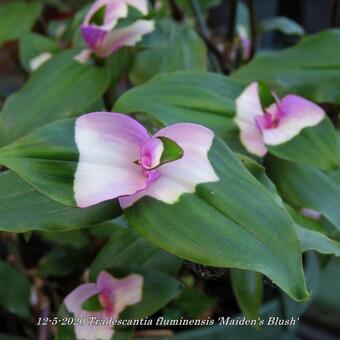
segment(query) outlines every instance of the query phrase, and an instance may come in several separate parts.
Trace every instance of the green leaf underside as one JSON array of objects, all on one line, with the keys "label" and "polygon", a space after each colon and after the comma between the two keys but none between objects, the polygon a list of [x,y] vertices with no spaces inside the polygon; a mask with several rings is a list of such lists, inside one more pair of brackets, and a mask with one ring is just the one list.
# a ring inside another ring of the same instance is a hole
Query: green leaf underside
[{"label": "green leaf underside", "polygon": [[275,99],[271,92],[269,88],[264,81],[259,81],[258,84],[258,89],[260,100],[260,101],[263,111],[267,111],[266,110],[271,104],[275,103]]},{"label": "green leaf underside", "polygon": [[31,186],[26,183],[11,171],[0,172],[0,230],[12,232],[26,232],[32,230],[59,231],[80,228],[102,222],[117,216],[122,212],[117,202],[105,202],[89,208],[84,209],[68,207],[51,200],[46,196],[38,192]]},{"label": "green leaf underside", "polygon": [[79,155],[78,151],[74,138],[74,134],[75,118],[69,118],[52,123],[37,130],[0,150],[0,163],[11,169],[27,182],[39,191],[54,200],[60,203],[71,206],[76,206],[75,202],[73,189],[74,175],[77,167]]},{"label": "green leaf underside", "polygon": [[340,231],[340,185],[323,171],[310,166],[289,162],[272,157],[268,160],[267,164],[268,173],[275,184],[280,194],[284,200],[293,206],[301,208],[309,208],[320,212]]},{"label": "green leaf underside", "polygon": [[159,136],[160,137],[156,137],[161,140],[162,143],[164,148],[160,161],[160,165],[173,161],[177,160],[181,158],[182,158],[184,153],[182,148],[175,142],[167,137]]},{"label": "green leaf underside", "polygon": [[275,146],[267,145],[269,152],[278,157],[289,161],[311,165],[327,170],[340,167],[339,150],[336,137],[335,129],[329,118],[326,117],[316,126],[303,129],[296,137],[285,143]]},{"label": "green leaf underside", "polygon": [[231,78],[240,82],[246,85],[253,81],[264,80],[273,88],[280,90],[286,93],[293,92],[313,100],[320,103],[328,102],[340,104],[339,78],[340,76],[340,51],[337,47],[340,43],[340,30],[333,29],[325,31],[303,38],[300,43],[276,53],[264,53],[259,55],[251,62],[245,66],[240,68],[230,76]]},{"label": "green leaf underside", "polygon": [[108,85],[109,77],[104,68],[100,68],[94,65],[88,64],[81,64],[72,59],[82,50],[77,49],[67,51],[59,54],[54,57],[32,74],[29,80],[20,91],[10,96],[6,101],[0,114],[0,146],[8,144],[29,133],[35,129],[52,122],[56,120],[78,115],[99,99]]},{"label": "green leaf underside", "polygon": [[103,308],[100,303],[99,299],[99,295],[98,294],[89,298],[85,301],[84,302],[81,307],[83,309],[86,311],[93,312],[97,312],[103,310]]},{"label": "green leaf underside", "polygon": [[301,253],[296,235],[289,215],[275,203],[269,192],[253,177],[247,171],[220,139],[216,138],[209,153],[209,157],[220,180],[216,182],[197,185],[195,194],[183,194],[177,202],[169,205],[150,197],[146,197],[138,201],[131,207],[124,211],[131,225],[146,238],[160,247],[179,256],[205,265],[253,270],[264,273],[292,297],[297,300],[305,300],[308,296],[305,287],[304,278],[301,263]]},{"label": "green leaf underside", "polygon": [[223,138],[228,139],[239,140],[238,134],[238,130],[233,120],[235,112],[235,100],[243,88],[234,82],[223,76],[207,72],[187,71],[183,71],[165,75],[160,75],[143,85],[132,89],[119,98],[112,111],[127,113],[142,112],[148,113],[165,125],[187,122],[201,124],[213,130]]}]

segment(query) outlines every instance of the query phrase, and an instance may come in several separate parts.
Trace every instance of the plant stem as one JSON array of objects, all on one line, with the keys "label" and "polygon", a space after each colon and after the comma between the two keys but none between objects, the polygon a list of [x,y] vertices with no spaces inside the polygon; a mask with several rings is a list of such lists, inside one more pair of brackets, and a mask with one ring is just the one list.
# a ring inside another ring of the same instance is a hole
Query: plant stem
[{"label": "plant stem", "polygon": [[[279,308],[281,316],[281,318],[286,320],[287,318],[287,313],[286,306],[283,293],[280,292],[279,297]],[[288,329],[287,325],[283,325],[283,329],[286,330]]]},{"label": "plant stem", "polygon": [[172,16],[176,22],[177,21],[180,22],[184,20],[185,14],[182,8],[177,4],[176,0],[169,0],[169,4],[172,15]]},{"label": "plant stem", "polygon": [[234,51],[235,45],[235,35],[237,8],[237,0],[231,0],[228,18],[227,27],[227,32],[223,55],[224,63],[225,68],[228,70],[228,74],[232,71],[233,67],[233,63],[234,61],[232,56]]},{"label": "plant stem", "polygon": [[339,0],[333,0],[332,11],[331,23],[331,27],[338,27],[338,20],[337,22],[338,17],[339,5]]},{"label": "plant stem", "polygon": [[256,16],[254,2],[254,0],[247,0],[248,7],[250,16],[251,38],[251,47],[250,56],[248,61],[252,59],[254,56],[256,52],[257,38]]},{"label": "plant stem", "polygon": [[226,37],[228,42],[232,44],[235,38],[235,28],[236,24],[237,6],[237,0],[231,0],[230,7],[230,9],[228,19],[228,24],[227,35]]},{"label": "plant stem", "polygon": [[205,42],[209,50],[208,54],[211,64],[215,71],[219,73],[223,73],[223,62],[221,54],[210,38],[210,34],[209,29],[204,18],[199,2],[196,0],[191,0],[191,6],[193,10],[198,26],[198,30],[200,35]]}]

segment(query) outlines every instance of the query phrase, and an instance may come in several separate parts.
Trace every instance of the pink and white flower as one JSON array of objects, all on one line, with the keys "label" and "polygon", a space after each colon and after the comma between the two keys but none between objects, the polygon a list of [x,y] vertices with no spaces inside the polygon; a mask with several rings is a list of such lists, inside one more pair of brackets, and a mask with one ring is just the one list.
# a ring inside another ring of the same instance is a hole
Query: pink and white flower
[{"label": "pink and white flower", "polygon": [[[75,326],[75,332],[78,340],[92,340],[96,339],[107,340],[111,339],[114,332],[112,326],[108,325],[102,325],[98,326],[90,324],[91,317],[103,320],[118,319],[120,313],[124,310],[126,306],[136,304],[141,301],[142,297],[143,276],[136,274],[132,274],[122,279],[117,279],[108,273],[104,271],[99,274],[96,283],[87,283],[78,287],[65,298],[64,303],[68,311],[72,313],[78,318],[85,318],[85,324],[79,324]],[[97,296],[102,310],[94,311],[85,310],[83,306],[86,301],[94,296]]]},{"label": "pink and white flower", "polygon": [[[115,52],[117,50],[124,46],[134,46],[144,35],[154,31],[154,21],[150,20],[139,19],[129,25],[120,28],[116,27],[120,19],[127,18],[130,5],[139,11],[143,15],[147,15],[148,11],[147,0],[97,0],[90,9],[85,18],[81,28],[82,35],[90,50],[100,57],[104,58]],[[93,21],[96,15],[103,10],[104,12],[102,22],[98,24]]]},{"label": "pink and white flower", "polygon": [[258,83],[254,82],[248,86],[236,100],[236,114],[235,121],[240,129],[240,135],[241,141],[245,147],[249,152],[261,157],[265,155],[268,151],[266,145],[278,145],[287,142],[299,134],[303,128],[315,126],[320,123],[325,117],[325,113],[322,108],[310,101],[302,97],[295,95],[288,95],[272,104],[264,110],[262,108],[258,91]]},{"label": "pink and white flower", "polygon": [[[200,125],[187,123],[171,125],[158,131],[154,136],[150,136],[144,127],[135,120],[123,114],[107,112],[96,112],[83,115],[77,119],[75,129],[75,138],[79,153],[79,161],[75,175],[74,188],[76,203],[78,207],[87,207],[109,199],[119,198],[120,205],[123,209],[128,207],[146,195],[169,204],[175,203],[183,193],[193,193],[197,184],[216,181],[218,178],[208,158],[208,152],[212,145],[214,135],[212,131]],[[165,137],[176,143],[183,151],[182,158],[161,164],[161,159],[164,149],[164,145],[161,141],[161,137]]]}]

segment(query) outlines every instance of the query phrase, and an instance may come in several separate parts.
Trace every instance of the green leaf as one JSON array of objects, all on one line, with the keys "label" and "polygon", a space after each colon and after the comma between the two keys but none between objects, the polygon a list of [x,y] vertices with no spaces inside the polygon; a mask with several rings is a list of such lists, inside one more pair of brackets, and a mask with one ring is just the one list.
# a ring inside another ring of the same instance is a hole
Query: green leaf
[{"label": "green leaf", "polygon": [[297,239],[290,216],[277,204],[265,187],[261,184],[249,173],[220,139],[216,138],[209,153],[209,158],[220,180],[212,183],[206,183],[198,185],[194,194],[183,194],[175,204],[166,204],[150,197],[145,197],[139,200],[131,207],[124,211],[131,225],[146,238],[158,246],[183,258],[206,265],[221,267],[227,267],[257,271],[261,272],[266,275],[292,297],[297,300],[303,300],[307,298],[308,294],[305,289],[304,278],[301,263],[301,253]]},{"label": "green leaf", "polygon": [[8,144],[25,135],[33,130],[56,120],[72,116],[78,115],[101,97],[108,85],[109,77],[104,68],[101,68],[91,64],[80,64],[73,59],[81,50],[70,50],[59,54],[54,57],[32,74],[29,80],[21,90],[7,99],[0,115],[0,146]]},{"label": "green leaf", "polygon": [[230,78],[241,82],[246,85],[253,81],[264,80],[273,88],[289,93],[296,93],[318,102],[324,103],[325,102],[340,103],[339,79],[340,75],[340,51],[337,47],[340,43],[340,30],[335,29],[326,31],[306,37],[299,43],[293,47],[287,48],[276,53],[269,53],[258,55],[253,61],[237,70]]},{"label": "green leaf", "polygon": [[336,137],[335,128],[327,116],[322,122],[315,126],[303,129],[295,138],[285,143],[275,146],[267,145],[269,152],[278,157],[290,161],[315,166],[322,169],[332,169],[340,167],[339,149]]},{"label": "green leaf", "polygon": [[103,308],[100,303],[98,295],[94,295],[88,299],[82,304],[81,308],[87,311],[94,312],[100,311],[104,309]]},{"label": "green leaf", "polygon": [[111,219],[119,215],[121,210],[116,202],[105,202],[89,208],[84,209],[68,207],[53,201],[38,192],[32,187],[16,176],[13,172],[6,171],[0,173],[0,230],[14,232],[22,232],[32,230],[59,231],[69,229],[80,228]]},{"label": "green leaf", "polygon": [[0,47],[3,42],[16,39],[20,37],[24,33],[29,31],[37,19],[40,15],[42,10],[42,5],[36,2],[30,3],[23,1],[12,0],[0,5]]},{"label": "green leaf", "polygon": [[52,55],[59,51],[58,44],[54,41],[42,35],[35,33],[30,33],[23,34],[20,40],[20,60],[21,64],[27,72],[32,72],[32,68],[31,61],[35,58],[46,52],[52,54]]},{"label": "green leaf", "polygon": [[293,206],[301,208],[309,208],[320,212],[332,223],[340,230],[340,185],[323,171],[306,165],[288,162],[274,158],[270,158],[266,164],[270,178],[273,180],[280,194],[285,201]]},{"label": "green leaf", "polygon": [[7,310],[12,313],[22,318],[29,318],[30,314],[30,296],[31,292],[30,283],[26,277],[11,266],[5,262],[0,261],[0,305]]},{"label": "green leaf", "polygon": [[314,250],[322,254],[332,254],[336,256],[340,256],[340,243],[334,240],[327,235],[322,226],[318,221],[313,220],[304,216],[299,213],[294,209],[288,206],[286,206],[291,215],[296,223],[294,225],[303,251]]},{"label": "green leaf", "polygon": [[303,27],[296,22],[286,17],[278,16],[280,17],[274,17],[267,19],[263,20],[260,25],[260,31],[263,32],[278,31],[286,35],[294,35],[303,36],[305,33]]},{"label": "green leaf", "polygon": [[271,104],[275,103],[275,99],[269,88],[264,81],[259,81],[258,84],[258,89],[260,100],[260,101],[263,111],[266,111],[266,107],[267,109]]},{"label": "green leaf", "polygon": [[142,50],[136,54],[134,65],[130,73],[130,78],[134,84],[141,84],[149,80],[156,75],[165,72],[171,72],[188,69],[204,70],[206,66],[206,50],[205,45],[201,39],[191,27],[184,23],[180,24],[168,19],[164,19],[156,22],[156,27],[154,32],[146,36],[141,44]]},{"label": "green leaf", "polygon": [[185,287],[185,288],[178,298],[173,303],[181,309],[185,314],[189,318],[198,318],[213,308],[216,303],[216,299],[209,296],[196,287]]},{"label": "green leaf", "polygon": [[163,164],[173,161],[177,160],[183,157],[183,150],[177,143],[170,139],[169,138],[160,136],[161,137],[156,137],[161,140],[162,144],[163,144],[164,150],[161,156],[160,163],[160,165]]},{"label": "green leaf", "polygon": [[[158,270],[168,272],[169,268],[173,268],[172,272],[176,273],[182,262],[180,259],[156,247],[138,234],[131,228],[123,228],[117,225],[111,232],[111,238],[101,250],[96,257],[90,267],[90,279],[94,280],[100,272],[114,266],[122,267],[132,265],[144,266]],[[157,265],[161,259],[161,265]]]},{"label": "green leaf", "polygon": [[263,292],[263,288],[262,275],[258,273],[242,270],[234,269],[230,271],[232,288],[238,304],[242,312],[246,318],[250,320],[257,319],[260,315],[260,309],[262,301]]},{"label": "green leaf", "polygon": [[295,224],[295,229],[297,234],[300,241],[301,247],[303,251],[314,250],[320,253],[325,254],[332,254],[336,256],[340,256],[340,243],[334,240],[322,233],[318,231],[311,230],[302,226],[298,224]]},{"label": "green leaf", "polygon": [[239,141],[239,132],[233,120],[235,112],[235,99],[241,93],[242,88],[226,77],[208,72],[184,71],[171,74],[158,76],[147,83],[141,86],[131,89],[118,99],[112,111],[127,113],[140,112],[147,113],[159,120],[162,124],[167,125],[182,122],[190,122],[205,125],[213,130],[222,137],[231,140],[235,140]]},{"label": "green leaf", "polygon": [[39,264],[39,268],[38,275],[44,277],[64,277],[72,273],[77,268],[77,264],[81,263],[82,258],[79,253],[77,254],[68,250],[60,248],[54,248],[43,257],[41,259]]},{"label": "green leaf", "polygon": [[74,139],[74,134],[75,118],[69,118],[52,123],[43,127],[7,146],[0,150],[0,163],[11,169],[27,182],[39,191],[54,200],[60,203],[71,206],[76,206],[74,198],[73,186],[74,176],[77,166],[79,154]]}]

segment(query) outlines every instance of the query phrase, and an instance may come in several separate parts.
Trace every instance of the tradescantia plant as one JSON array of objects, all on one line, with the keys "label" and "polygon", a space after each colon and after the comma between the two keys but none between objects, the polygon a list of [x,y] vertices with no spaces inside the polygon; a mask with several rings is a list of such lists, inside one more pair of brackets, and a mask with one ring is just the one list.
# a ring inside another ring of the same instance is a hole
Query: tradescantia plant
[{"label": "tradescantia plant", "polygon": [[[219,1],[96,0],[74,5],[71,1],[49,2],[18,0],[0,5],[0,43],[18,40],[21,66],[27,75],[27,82],[13,91],[0,87],[4,100],[0,114],[0,240],[5,250],[0,255],[0,306],[29,325],[43,340],[47,323],[54,327],[57,339],[98,339],[131,338],[140,325],[153,329],[154,323],[118,323],[117,320],[155,320],[157,315],[175,319],[208,315],[211,319],[220,317],[211,307],[218,303],[198,288],[209,284],[194,285],[193,281],[216,274],[242,313],[249,319],[260,320],[262,297],[282,304],[270,313],[279,314],[288,303],[301,313],[305,302],[314,299],[314,283],[309,272],[319,270],[314,256],[340,255],[340,186],[339,182],[340,150],[337,128],[336,106],[340,104],[338,70],[340,31],[330,30],[304,38],[295,45],[270,55],[254,55],[256,43],[244,18],[252,15],[245,6],[238,7],[239,15],[222,52],[214,45],[204,19],[205,12]],[[55,14],[39,24],[43,9]],[[89,325],[95,318],[110,322]],[[10,20],[22,23],[12,31]],[[30,289],[38,299],[30,302]],[[290,20],[280,20],[280,25],[289,25]],[[38,256],[31,249],[40,248]],[[21,336],[26,327],[20,327]]]}]

